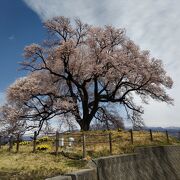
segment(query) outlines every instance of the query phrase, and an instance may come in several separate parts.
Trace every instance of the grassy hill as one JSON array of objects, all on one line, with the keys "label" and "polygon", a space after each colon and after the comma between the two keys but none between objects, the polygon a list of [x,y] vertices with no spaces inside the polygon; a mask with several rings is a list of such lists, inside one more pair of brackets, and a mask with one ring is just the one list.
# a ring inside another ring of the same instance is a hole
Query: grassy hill
[{"label": "grassy hill", "polygon": [[[166,134],[161,132],[153,132],[153,141],[151,141],[150,134],[148,131],[133,131],[133,144],[132,142],[131,135],[129,131],[118,130],[120,131],[90,131],[85,133],[85,142],[86,156],[87,157],[83,158],[83,133],[81,132],[68,133],[60,134],[58,138],[64,138],[64,147],[59,147],[57,156],[55,153],[55,135],[40,138],[37,141],[36,152],[32,154],[32,148],[33,142],[27,142],[25,141],[20,143],[20,148],[18,153],[16,153],[16,145],[15,143],[11,152],[7,151],[8,147],[7,145],[2,147],[0,150],[0,179],[6,179],[8,180],[13,179],[24,179],[28,180],[33,179],[42,179],[46,177],[50,177],[59,174],[63,174],[68,172],[77,170],[85,167],[89,159],[98,157],[102,156],[106,156],[110,155],[110,145],[111,143],[112,153],[113,154],[133,153],[135,147],[140,146],[149,146],[170,145],[180,144],[180,142],[175,138],[170,136],[168,143]],[[67,145],[69,145],[68,141],[69,137],[73,137],[75,141],[71,147]],[[111,142],[110,144],[109,133],[111,133]]]}]

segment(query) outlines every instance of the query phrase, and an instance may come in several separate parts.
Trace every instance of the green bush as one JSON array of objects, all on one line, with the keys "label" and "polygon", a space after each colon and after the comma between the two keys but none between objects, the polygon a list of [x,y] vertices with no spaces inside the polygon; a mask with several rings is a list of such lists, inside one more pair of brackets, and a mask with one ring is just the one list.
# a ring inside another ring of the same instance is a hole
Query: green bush
[{"label": "green bush", "polygon": [[42,151],[49,150],[51,147],[47,144],[42,144],[37,146],[37,150]]}]

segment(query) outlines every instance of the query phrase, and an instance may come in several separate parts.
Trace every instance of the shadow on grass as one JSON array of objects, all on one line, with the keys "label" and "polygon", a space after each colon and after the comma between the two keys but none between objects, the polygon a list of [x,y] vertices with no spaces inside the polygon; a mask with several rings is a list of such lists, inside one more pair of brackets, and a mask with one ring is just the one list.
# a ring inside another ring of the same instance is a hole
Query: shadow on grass
[{"label": "shadow on grass", "polygon": [[[32,170],[31,172],[25,173],[22,172],[17,170],[17,171],[9,169],[8,171],[6,170],[7,171],[0,170],[0,180],[41,180],[47,178],[47,175],[43,175],[40,170]],[[53,169],[49,176],[50,177],[55,176],[61,174],[61,172],[53,171]],[[50,169],[49,171],[51,171]]]},{"label": "shadow on grass", "polygon": [[66,164],[66,165],[73,168],[73,167],[79,169],[81,169],[85,167],[87,163],[88,162],[84,160],[80,160],[68,161],[67,159]]}]

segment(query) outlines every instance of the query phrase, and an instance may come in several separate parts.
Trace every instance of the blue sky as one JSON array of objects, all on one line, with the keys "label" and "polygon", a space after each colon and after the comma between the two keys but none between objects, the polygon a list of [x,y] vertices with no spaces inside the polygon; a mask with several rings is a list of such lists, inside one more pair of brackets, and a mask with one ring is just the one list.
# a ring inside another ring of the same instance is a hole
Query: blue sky
[{"label": "blue sky", "polygon": [[0,11],[0,67],[0,93],[4,92],[7,87],[18,77],[23,75],[26,72],[18,71],[16,70],[20,67],[17,63],[23,60],[22,54],[24,46],[29,44],[33,42],[41,42],[44,36],[45,32],[42,26],[42,24],[38,16],[29,8],[27,6],[23,1],[19,0],[1,0]]},{"label": "blue sky", "polygon": [[24,46],[34,42],[37,43],[42,41],[45,37],[46,33],[42,26],[42,22],[54,16],[59,16],[61,15],[73,18],[74,17],[80,17],[82,20],[91,24],[101,25],[110,24],[117,27],[126,28],[127,35],[144,49],[150,50],[152,56],[162,59],[168,74],[171,75],[174,81],[174,87],[169,92],[174,99],[175,99],[174,106],[169,106],[164,103],[161,103],[150,101],[149,105],[144,106],[145,110],[144,119],[146,124],[150,126],[180,126],[180,115],[179,111],[180,107],[180,97],[179,93],[180,89],[180,49],[180,13],[179,9],[180,5],[180,0],[159,0],[157,1],[147,0],[82,0],[6,0],[0,0],[0,50],[0,105],[3,102],[5,89],[18,77],[22,76],[26,73],[17,71],[19,66],[18,63],[23,60],[22,55]]}]

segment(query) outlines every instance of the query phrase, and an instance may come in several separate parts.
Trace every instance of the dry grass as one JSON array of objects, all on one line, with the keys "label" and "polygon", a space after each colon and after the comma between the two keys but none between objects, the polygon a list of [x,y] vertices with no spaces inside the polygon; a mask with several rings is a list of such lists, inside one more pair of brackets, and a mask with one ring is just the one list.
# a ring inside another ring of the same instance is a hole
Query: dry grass
[{"label": "dry grass", "polygon": [[[102,156],[107,156],[110,154],[109,149],[109,132],[95,131],[91,131],[86,133],[86,144],[87,158],[84,160],[82,160],[82,133],[64,134],[63,136],[65,140],[65,148],[59,148],[59,152],[63,152],[65,153],[60,153],[56,156],[51,152],[55,152],[55,147],[53,146],[54,136],[46,142],[42,142],[41,144],[46,144],[52,148],[43,152],[37,151],[36,153],[32,153],[32,143],[25,145],[21,145],[18,153],[15,153],[15,145],[12,152],[7,152],[7,146],[4,146],[0,151],[0,178],[1,180],[5,179],[9,180],[22,179],[28,180],[43,179],[46,177],[50,177],[58,174],[62,174],[82,168],[86,165],[88,159],[94,158]],[[168,145],[165,133],[158,133],[160,132],[153,133],[153,142],[151,142],[149,132],[143,131],[137,131],[133,132],[134,138],[134,144],[131,143],[130,134],[128,131],[111,131],[112,135],[112,149],[114,154],[132,153],[135,147],[140,146],[147,146]],[[67,141],[69,137],[75,137],[75,143],[72,147],[68,147]],[[169,144],[173,145],[176,144],[180,144],[175,138],[169,136]]]},{"label": "dry grass", "polygon": [[0,155],[0,178],[1,180],[5,179],[9,180],[22,179],[26,180],[43,179],[46,177],[50,177],[59,174],[63,174],[67,172],[74,171],[78,169],[82,168],[85,166],[86,162],[82,160],[81,161],[68,159],[62,156],[55,156],[48,153],[41,153],[43,152],[35,153],[14,153],[2,152],[1,150]]}]

